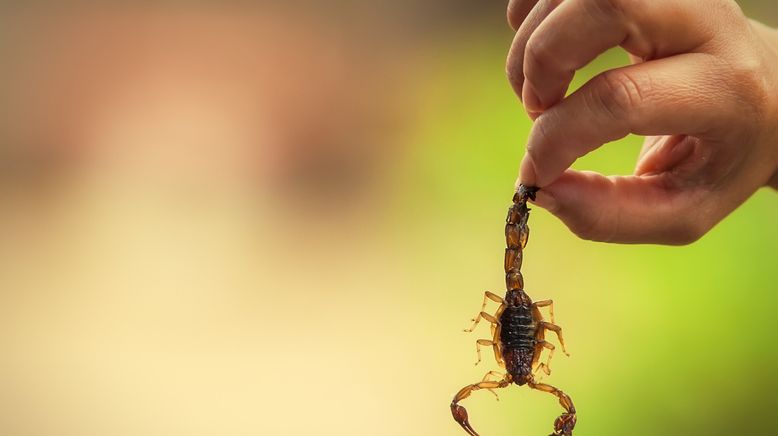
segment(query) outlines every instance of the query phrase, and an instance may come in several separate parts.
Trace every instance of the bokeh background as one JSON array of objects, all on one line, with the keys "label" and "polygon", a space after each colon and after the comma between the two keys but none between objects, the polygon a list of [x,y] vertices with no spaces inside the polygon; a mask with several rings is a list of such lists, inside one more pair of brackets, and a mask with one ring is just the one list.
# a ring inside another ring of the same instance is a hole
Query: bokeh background
[{"label": "bokeh background", "polygon": [[[462,332],[479,307],[484,289],[502,292],[503,222],[530,124],[504,78],[503,63],[512,35],[504,21],[504,1],[342,1],[253,3],[164,2],[135,5],[28,2],[4,3],[0,20],[0,434],[10,436],[464,435],[449,415],[452,394],[496,367],[491,357],[475,368],[475,339],[489,335],[485,325],[471,335]],[[580,241],[544,210],[535,210],[524,269],[529,294],[536,299],[553,298],[573,357],[557,356],[549,382],[572,394],[580,413],[577,435],[702,435],[773,434],[778,384],[778,197],[763,189],[697,244],[687,247],[619,246]],[[484,435],[547,435],[560,409],[552,396],[514,387],[501,392],[501,402],[481,391],[466,401],[474,425]],[[614,174],[631,172],[641,140],[628,137],[580,160],[575,166]],[[627,63],[623,53],[612,50],[576,76],[577,85],[604,69]],[[743,1],[748,14],[777,27],[778,12],[771,1]]]}]

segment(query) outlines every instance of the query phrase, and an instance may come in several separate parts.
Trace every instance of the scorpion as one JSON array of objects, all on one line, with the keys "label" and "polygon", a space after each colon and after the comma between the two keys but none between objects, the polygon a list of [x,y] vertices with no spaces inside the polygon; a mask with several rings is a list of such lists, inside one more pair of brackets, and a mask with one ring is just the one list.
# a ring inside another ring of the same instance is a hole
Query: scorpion
[{"label": "scorpion", "polygon": [[[469,423],[467,410],[458,403],[470,396],[472,392],[484,389],[498,397],[495,389],[507,387],[514,383],[519,386],[526,385],[532,389],[548,393],[557,397],[565,412],[555,420],[553,436],[571,436],[577,419],[576,410],[570,397],[562,391],[550,385],[536,381],[535,375],[541,371],[547,375],[551,374],[550,363],[556,347],[544,338],[547,331],[555,333],[564,353],[568,356],[561,329],[554,321],[553,300],[548,300],[533,302],[524,290],[524,280],[520,270],[523,259],[523,250],[529,239],[528,217],[530,209],[526,206],[529,199],[534,200],[538,188],[520,185],[513,198],[513,203],[509,209],[505,231],[507,243],[504,261],[507,291],[504,298],[489,291],[485,292],[481,310],[473,320],[473,325],[464,332],[472,332],[482,319],[491,324],[492,340],[480,339],[476,341],[477,365],[481,362],[481,347],[492,347],[497,364],[506,371],[504,375],[494,371],[488,372],[480,382],[465,386],[454,397],[450,406],[454,419],[470,436],[479,436]],[[500,304],[494,316],[484,311],[489,300]],[[546,322],[540,312],[540,307],[548,307],[551,322]],[[543,349],[549,350],[546,362],[539,362]]]}]

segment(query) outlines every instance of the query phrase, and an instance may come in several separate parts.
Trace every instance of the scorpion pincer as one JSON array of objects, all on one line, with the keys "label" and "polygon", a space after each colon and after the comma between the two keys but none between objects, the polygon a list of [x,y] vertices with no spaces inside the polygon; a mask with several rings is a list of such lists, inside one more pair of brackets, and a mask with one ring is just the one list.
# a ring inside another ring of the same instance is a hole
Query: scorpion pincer
[{"label": "scorpion pincer", "polygon": [[[541,371],[547,375],[551,374],[550,362],[556,347],[545,339],[545,334],[548,330],[556,335],[564,353],[569,356],[566,350],[561,328],[554,323],[553,300],[533,302],[524,290],[524,280],[520,270],[523,258],[523,250],[527,243],[529,235],[528,219],[530,210],[527,206],[528,199],[534,199],[538,189],[521,185],[514,196],[512,205],[509,209],[505,231],[507,243],[505,253],[506,293],[504,298],[487,291],[480,312],[473,320],[473,325],[465,332],[472,332],[481,320],[485,320],[491,324],[492,340],[480,339],[476,341],[478,359],[476,366],[481,360],[481,347],[492,347],[498,365],[505,370],[505,375],[492,370],[478,383],[465,386],[454,397],[450,406],[453,417],[469,435],[479,436],[469,423],[467,410],[458,403],[469,397],[472,392],[484,389],[497,396],[495,389],[507,387],[514,384],[549,393],[557,397],[565,412],[555,420],[553,436],[571,436],[576,423],[576,410],[570,397],[559,389],[535,380],[535,375]],[[493,315],[484,311],[489,300],[501,304]],[[541,307],[549,307],[550,322],[546,322],[540,312]],[[549,351],[546,362],[539,362],[543,348]]]}]

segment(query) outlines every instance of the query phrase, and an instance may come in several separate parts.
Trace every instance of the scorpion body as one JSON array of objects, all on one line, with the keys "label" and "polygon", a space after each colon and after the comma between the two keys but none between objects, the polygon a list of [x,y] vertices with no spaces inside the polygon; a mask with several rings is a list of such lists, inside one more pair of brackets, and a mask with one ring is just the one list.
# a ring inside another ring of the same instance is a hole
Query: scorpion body
[{"label": "scorpion body", "polygon": [[[494,371],[488,372],[481,382],[465,386],[455,395],[450,407],[454,418],[470,436],[479,436],[470,424],[467,411],[459,402],[470,396],[473,391],[485,389],[496,395],[494,389],[503,388],[515,383],[520,386],[526,385],[533,389],[549,393],[557,397],[565,412],[555,420],[553,436],[571,436],[576,422],[576,410],[570,397],[559,389],[535,380],[535,374],[541,371],[547,375],[551,374],[550,363],[556,346],[545,340],[546,331],[555,332],[564,351],[567,355],[561,328],[554,323],[553,300],[533,302],[524,290],[524,280],[520,270],[523,259],[523,250],[527,243],[529,236],[527,200],[535,198],[536,188],[529,188],[522,185],[514,196],[512,205],[509,209],[505,230],[507,246],[505,253],[506,293],[504,298],[487,291],[480,312],[473,320],[473,325],[465,332],[472,332],[481,320],[485,320],[491,324],[492,340],[480,339],[475,342],[478,358],[476,365],[481,362],[481,346],[492,347],[497,363],[506,370],[504,375]],[[494,315],[484,312],[489,299],[501,304]],[[548,307],[550,312],[550,322],[545,321],[540,311],[540,307]],[[541,363],[540,359],[543,349],[549,350],[548,361]]]}]

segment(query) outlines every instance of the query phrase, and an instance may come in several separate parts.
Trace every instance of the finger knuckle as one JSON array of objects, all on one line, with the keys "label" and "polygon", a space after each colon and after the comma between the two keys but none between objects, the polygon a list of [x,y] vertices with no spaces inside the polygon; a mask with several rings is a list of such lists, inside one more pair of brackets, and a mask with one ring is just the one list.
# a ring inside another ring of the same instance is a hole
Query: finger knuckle
[{"label": "finger knuckle", "polygon": [[584,240],[591,241],[599,242],[597,238],[595,237],[595,233],[592,227],[580,225],[571,225],[569,227],[573,234],[579,238]]},{"label": "finger knuckle", "polygon": [[577,223],[568,226],[572,233],[581,239],[585,240],[598,242],[602,241],[598,227],[596,221],[589,221],[585,222]]},{"label": "finger knuckle", "polygon": [[588,5],[590,10],[594,13],[606,16],[622,16],[628,3],[626,0],[589,0]]},{"label": "finger knuckle", "polygon": [[542,151],[551,140],[550,129],[553,122],[551,118],[552,114],[550,112],[546,112],[536,119],[532,130],[533,140],[528,142],[526,149],[526,153],[532,158],[535,163],[539,162],[543,155]]},{"label": "finger knuckle", "polygon": [[517,61],[515,57],[511,55],[508,59],[505,69],[505,73],[509,82],[514,85],[518,85],[522,83],[524,79],[523,71],[522,62]]},{"label": "finger knuckle", "polygon": [[540,124],[536,122],[533,128],[532,134],[539,139],[531,141],[526,144],[525,155],[529,157],[533,163],[533,165],[537,166],[537,160],[540,155],[537,143],[545,141],[545,135]]},{"label": "finger knuckle", "polygon": [[603,109],[614,118],[622,118],[632,110],[641,106],[644,100],[647,89],[645,82],[640,82],[630,74],[623,71],[609,71],[598,76],[597,86],[594,87],[595,96],[601,107]]},{"label": "finger knuckle", "polygon": [[585,240],[600,242],[607,242],[611,240],[613,235],[613,229],[606,229],[604,225],[605,219],[605,211],[601,207],[596,215],[588,214],[568,224],[569,229],[578,237]]},{"label": "finger knuckle", "polygon": [[670,235],[672,241],[677,245],[689,245],[699,240],[710,230],[711,226],[706,220],[698,218],[690,218],[692,219],[681,220],[677,221]]},{"label": "finger knuckle", "polygon": [[706,6],[709,12],[717,15],[728,21],[731,21],[733,17],[744,18],[746,17],[742,9],[736,1],[728,0],[709,0]]},{"label": "finger knuckle", "polygon": [[729,82],[735,87],[734,91],[741,103],[745,113],[747,113],[749,118],[758,123],[762,123],[766,120],[771,98],[772,98],[768,83],[769,73],[759,57],[749,54],[743,55],[735,62],[731,62],[729,66]]},{"label": "finger knuckle", "polygon": [[543,71],[547,71],[558,67],[558,61],[547,43],[547,40],[542,33],[534,33],[527,42],[525,53],[524,67],[524,71],[529,81],[538,80]]}]

